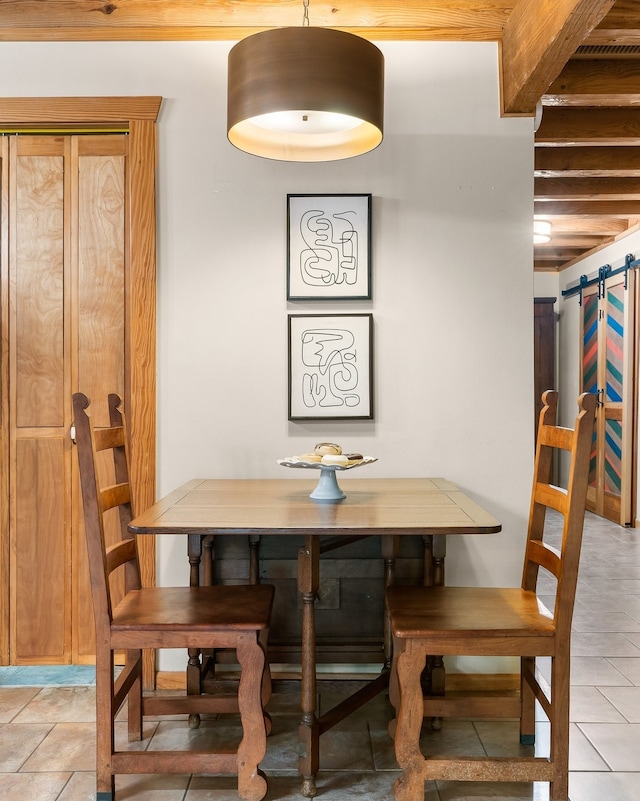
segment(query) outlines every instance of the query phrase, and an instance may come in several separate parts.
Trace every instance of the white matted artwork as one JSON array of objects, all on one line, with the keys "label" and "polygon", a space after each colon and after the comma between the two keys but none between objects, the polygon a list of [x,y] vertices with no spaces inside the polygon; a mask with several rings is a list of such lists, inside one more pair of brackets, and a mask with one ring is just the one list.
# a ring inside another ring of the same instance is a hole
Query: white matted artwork
[{"label": "white matted artwork", "polygon": [[289,408],[289,420],[334,419],[373,419],[373,318],[371,313],[356,314],[294,314],[288,316]]},{"label": "white matted artwork", "polygon": [[371,299],[371,194],[335,195],[302,195],[288,194],[287,199],[287,300],[342,299]]}]

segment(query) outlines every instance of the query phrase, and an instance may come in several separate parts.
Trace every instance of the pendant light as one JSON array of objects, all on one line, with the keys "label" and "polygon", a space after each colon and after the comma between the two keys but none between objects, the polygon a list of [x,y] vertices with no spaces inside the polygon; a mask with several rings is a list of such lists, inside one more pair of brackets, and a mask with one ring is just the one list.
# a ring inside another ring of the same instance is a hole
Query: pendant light
[{"label": "pendant light", "polygon": [[228,139],[235,146],[248,153],[274,159],[305,162],[338,160],[363,154],[377,147],[383,139],[384,59],[379,49],[363,38],[336,29],[311,27],[308,23],[308,0],[304,0],[303,27],[277,28],[254,34],[238,42],[229,52],[227,126]]}]

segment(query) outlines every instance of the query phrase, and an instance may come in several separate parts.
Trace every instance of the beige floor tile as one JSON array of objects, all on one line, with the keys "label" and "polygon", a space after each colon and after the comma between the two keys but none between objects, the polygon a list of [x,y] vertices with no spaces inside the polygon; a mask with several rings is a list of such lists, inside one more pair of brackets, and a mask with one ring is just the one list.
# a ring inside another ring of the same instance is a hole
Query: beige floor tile
[{"label": "beige floor tile", "polygon": [[261,764],[261,768],[267,773],[277,772],[282,775],[290,774],[297,775],[297,768],[299,751],[298,730],[299,717],[288,715],[286,716],[274,716],[272,732],[267,739],[267,749],[265,757]]},{"label": "beige floor tile", "polygon": [[570,774],[569,791],[571,801],[637,801],[640,796],[640,773],[635,772],[623,773],[604,773],[585,772]]},{"label": "beige floor tile", "polygon": [[594,595],[600,597],[613,595],[617,596],[621,594],[640,594],[640,579],[622,580],[617,581],[609,579],[591,579],[579,582],[579,590],[582,601],[589,595]]},{"label": "beige floor tile", "polygon": [[592,610],[584,609],[578,604],[575,609],[572,626],[573,630],[579,632],[621,632],[640,633],[640,623],[632,617],[622,612],[606,612],[595,616]]},{"label": "beige floor tile", "polygon": [[300,716],[301,703],[300,696],[300,681],[274,680],[272,695],[267,706],[267,711],[272,715],[296,715]]},{"label": "beige floor tile", "polygon": [[127,726],[126,722],[122,722],[116,721],[115,728],[115,744],[117,750],[146,750],[149,746],[152,738],[156,731],[159,724],[154,721],[149,721],[145,720],[143,726],[143,740],[129,742]]},{"label": "beige floor tile", "polygon": [[62,722],[88,722],[95,721],[95,688],[91,686],[76,686],[74,687],[45,687],[34,698],[16,717],[13,721],[18,723],[47,722],[55,723]]},{"label": "beige floor tile", "polygon": [[220,721],[214,721],[204,720],[198,728],[189,728],[187,721],[159,721],[149,746],[150,750],[177,750],[181,751],[214,749],[224,747],[235,748],[242,738],[242,729],[240,724],[227,723]]},{"label": "beige floor tile", "polygon": [[52,724],[2,724],[0,728],[0,772],[4,773],[17,772],[52,729]]},{"label": "beige floor tile", "polygon": [[[640,686],[640,659],[636,658],[618,658],[615,657],[607,659],[618,671],[632,682],[635,686]],[[640,645],[640,637],[638,637],[636,645]]]},{"label": "beige floor tile", "polygon": [[589,657],[601,656],[606,657],[640,657],[640,650],[621,633],[611,632],[573,632],[572,637],[571,649],[573,657],[578,657],[582,656]]},{"label": "beige floor tile", "polygon": [[632,683],[617,670],[608,660],[603,657],[585,657],[577,656],[571,658],[571,684],[575,686],[581,685],[600,686],[631,686]]},{"label": "beige floor tile", "polygon": [[70,772],[95,770],[95,725],[91,723],[57,723],[21,769],[26,772],[47,772],[64,770]]},{"label": "beige floor tile", "polygon": [[[191,780],[185,797],[185,801],[238,801],[237,788],[237,781],[236,777],[222,777],[194,776]],[[270,796],[268,790],[267,800]]]},{"label": "beige floor tile", "polygon": [[544,783],[490,783],[468,782],[438,782],[439,801],[548,801],[549,797],[548,784]]},{"label": "beige floor tile", "polygon": [[3,801],[56,801],[60,793],[69,779],[70,774],[63,772],[55,772],[51,773],[0,773],[0,796]]},{"label": "beige floor tile", "polygon": [[572,686],[570,704],[570,719],[574,722],[626,722],[624,717],[605,696],[604,689],[592,686]]},{"label": "beige floor tile", "polygon": [[624,717],[628,722],[637,724],[640,723],[640,687],[603,687],[601,691]]},{"label": "beige floor tile", "polygon": [[41,690],[36,687],[12,687],[4,686],[0,688],[0,723],[6,723],[12,721],[22,710]]},{"label": "beige floor tile", "polygon": [[477,756],[484,755],[484,750],[472,721],[448,720],[443,720],[441,729],[435,731],[428,720],[423,723],[420,745],[424,753]]},{"label": "beige floor tile", "polygon": [[399,767],[396,760],[395,755],[394,743],[388,732],[387,726],[381,722],[376,720],[369,725],[370,738],[375,768],[378,771],[399,771]]},{"label": "beige floor tile", "polygon": [[496,757],[521,755],[526,756],[548,756],[549,750],[548,723],[541,721],[536,722],[536,739],[535,746],[520,746],[519,723],[516,721],[475,721],[474,725],[484,749],[489,756]]},{"label": "beige floor tile", "polygon": [[364,721],[359,729],[342,730],[334,728],[322,735],[320,747],[320,771],[345,771],[357,773],[367,771],[373,771],[374,766],[368,727]]},{"label": "beige floor tile", "polygon": [[74,772],[65,786],[57,801],[95,801],[96,795],[96,779],[94,771],[88,772]]},{"label": "beige floor tile", "polygon": [[184,774],[175,774],[173,775],[128,775],[116,777],[116,801],[183,801],[191,776]]},{"label": "beige floor tile", "polygon": [[612,582],[609,592],[605,594],[593,595],[584,595],[580,597],[580,607],[591,611],[598,618],[602,612],[621,612],[627,614],[637,620],[640,610],[640,596],[620,592],[615,589],[616,582]]},{"label": "beige floor tile", "polygon": [[[188,775],[157,775],[149,776],[139,775],[117,776],[115,782],[115,801],[183,801],[189,781]],[[76,772],[71,777],[57,801],[95,801],[96,793],[96,781],[94,772]],[[238,801],[237,793],[233,801]]]},{"label": "beige floor tile", "polygon": [[570,728],[570,738],[569,767],[570,771],[606,771],[608,766],[594,746],[584,734],[577,724],[572,724]]},{"label": "beige floor tile", "polygon": [[577,724],[602,757],[611,770],[623,772],[640,770],[640,761],[638,749],[638,738],[640,738],[640,724],[583,723]]}]

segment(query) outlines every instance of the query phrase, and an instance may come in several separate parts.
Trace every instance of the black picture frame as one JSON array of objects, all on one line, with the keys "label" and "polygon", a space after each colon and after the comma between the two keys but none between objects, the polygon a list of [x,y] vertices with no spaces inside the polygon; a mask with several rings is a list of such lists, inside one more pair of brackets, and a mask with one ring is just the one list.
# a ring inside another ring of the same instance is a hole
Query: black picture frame
[{"label": "black picture frame", "polygon": [[305,420],[373,419],[373,315],[369,313],[337,314],[288,314],[288,417],[290,421]]},{"label": "black picture frame", "polygon": [[371,223],[372,194],[287,194],[287,300],[371,300]]}]

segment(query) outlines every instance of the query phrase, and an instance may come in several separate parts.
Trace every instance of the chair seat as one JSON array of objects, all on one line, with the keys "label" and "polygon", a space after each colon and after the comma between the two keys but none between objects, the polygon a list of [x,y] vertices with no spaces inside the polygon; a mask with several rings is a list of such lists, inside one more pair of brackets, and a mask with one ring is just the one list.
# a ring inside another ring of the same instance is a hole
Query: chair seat
[{"label": "chair seat", "polygon": [[394,586],[387,589],[387,597],[391,615],[393,635],[399,639],[415,637],[427,639],[431,636],[437,637],[440,644],[448,638],[458,640],[462,637],[476,640],[480,638],[493,639],[505,637],[555,636],[554,618],[533,592],[515,588],[465,587],[432,587]]},{"label": "chair seat", "polygon": [[112,632],[145,631],[171,631],[183,628],[188,629],[191,633],[201,631],[205,634],[217,631],[246,631],[266,630],[269,626],[274,590],[273,585],[218,585],[198,587],[164,587],[144,588],[129,592],[115,609],[113,615]]}]

